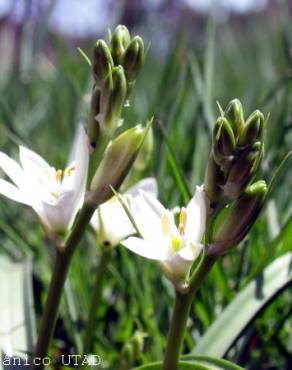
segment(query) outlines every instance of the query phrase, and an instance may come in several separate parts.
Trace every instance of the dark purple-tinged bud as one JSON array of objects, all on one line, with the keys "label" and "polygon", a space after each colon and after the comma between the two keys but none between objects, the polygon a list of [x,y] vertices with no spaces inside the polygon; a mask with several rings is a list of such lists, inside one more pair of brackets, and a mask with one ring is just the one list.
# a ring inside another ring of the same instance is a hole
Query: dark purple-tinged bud
[{"label": "dark purple-tinged bud", "polygon": [[236,151],[236,144],[234,134],[232,128],[227,119],[223,117],[219,117],[216,122],[214,129],[213,139],[214,155],[215,160],[219,165],[223,165],[227,162],[229,163],[232,159]]},{"label": "dark purple-tinged bud", "polygon": [[101,128],[104,132],[108,131],[111,135],[117,127],[120,117],[123,106],[124,107],[127,91],[127,85],[123,67],[119,66],[113,68],[111,73],[106,80],[101,91],[100,110],[98,120],[100,123]]},{"label": "dark purple-tinged bud", "polygon": [[92,93],[91,100],[91,105],[90,120],[88,128],[88,135],[90,142],[90,143],[94,148],[96,143],[99,136],[100,130],[100,125],[97,119],[99,113],[100,107],[100,93],[99,89],[95,86]]},{"label": "dark purple-tinged bud", "polygon": [[218,202],[222,194],[221,186],[223,182],[224,177],[219,165],[215,162],[213,154],[211,152],[210,157],[209,157],[205,174],[204,186],[206,195],[209,201],[210,210],[210,214],[215,209]]},{"label": "dark purple-tinged bud", "polygon": [[215,225],[212,240],[207,250],[207,254],[210,256],[217,257],[227,252],[237,245],[241,241],[242,241],[247,234],[259,215],[264,203],[267,192],[267,186],[264,180],[260,180],[248,187],[241,197],[227,208],[222,210],[222,216],[218,215],[219,225]]},{"label": "dark purple-tinged bud", "polygon": [[263,135],[265,119],[263,114],[258,110],[255,110],[249,117],[246,122],[243,130],[240,136],[239,135],[238,145],[241,147],[245,147],[253,144],[254,143],[263,139]]},{"label": "dark purple-tinged bud", "polygon": [[115,65],[119,65],[123,63],[124,55],[125,51],[130,43],[131,39],[130,33],[129,32],[126,26],[122,25],[118,25],[115,30],[113,34],[110,42],[111,44],[111,54],[113,58]]},{"label": "dark purple-tinged bud", "polygon": [[250,182],[254,176],[257,170],[261,160],[263,148],[260,142],[254,144],[252,148],[242,151],[231,165],[226,181],[223,187],[224,194],[228,199],[233,200],[238,198],[244,191],[246,187]]},{"label": "dark purple-tinged bud", "polygon": [[127,81],[130,83],[135,81],[140,70],[144,63],[145,57],[144,43],[141,37],[137,36],[135,36],[131,41],[126,50],[124,55],[123,64]]},{"label": "dark purple-tinged bud", "polygon": [[95,80],[97,85],[101,88],[105,80],[109,74],[114,64],[113,65],[113,60],[109,49],[105,41],[101,40],[97,40],[97,41],[94,48],[93,57],[93,71]]},{"label": "dark purple-tinged bud", "polygon": [[241,102],[237,99],[232,99],[234,100],[230,101],[224,113],[224,117],[228,120],[233,130],[235,138],[236,137],[242,132],[244,125],[244,117],[243,110]]}]

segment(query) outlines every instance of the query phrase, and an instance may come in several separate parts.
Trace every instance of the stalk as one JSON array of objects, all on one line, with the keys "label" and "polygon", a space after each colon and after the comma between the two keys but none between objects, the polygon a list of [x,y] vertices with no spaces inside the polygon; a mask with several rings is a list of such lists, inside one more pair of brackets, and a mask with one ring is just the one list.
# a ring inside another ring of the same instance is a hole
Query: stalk
[{"label": "stalk", "polygon": [[205,256],[204,257],[190,281],[190,288],[187,294],[183,294],[177,291],[176,292],[175,303],[167,339],[167,343],[163,365],[162,370],[178,370],[178,363],[183,343],[186,326],[189,315],[190,309],[195,293],[200,287],[203,281],[211,269],[216,260],[216,259]]},{"label": "stalk", "polygon": [[41,370],[45,367],[42,363],[42,359],[47,356],[50,343],[53,336],[57,319],[61,298],[69,268],[70,262],[76,248],[84,233],[85,228],[88,224],[95,209],[95,208],[89,205],[85,204],[82,209],[72,230],[62,249],[56,249],[56,257],[54,269],[51,281],[50,283],[48,295],[40,325],[39,333],[35,349],[33,360],[35,359],[36,363],[33,361],[32,370]]},{"label": "stalk", "polygon": [[96,313],[98,305],[101,299],[102,293],[102,289],[103,281],[105,277],[108,263],[110,259],[111,255],[110,251],[102,251],[100,261],[98,267],[96,271],[95,281],[92,294],[92,299],[90,304],[90,308],[86,325],[85,329],[84,340],[84,345],[83,352],[85,355],[90,353],[92,349],[94,333],[95,327]]}]

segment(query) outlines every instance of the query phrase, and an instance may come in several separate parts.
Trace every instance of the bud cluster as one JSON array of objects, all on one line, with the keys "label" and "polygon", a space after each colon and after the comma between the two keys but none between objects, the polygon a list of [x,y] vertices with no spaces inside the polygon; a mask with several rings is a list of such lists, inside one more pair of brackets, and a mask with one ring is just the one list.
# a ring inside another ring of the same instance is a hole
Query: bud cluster
[{"label": "bud cluster", "polygon": [[[93,52],[92,69],[95,83],[93,88],[91,100],[91,115],[88,130],[88,134],[92,150],[89,166],[88,185],[89,190],[87,201],[95,205],[105,202],[112,194],[112,187],[117,189],[121,184],[130,170],[143,142],[151,125],[145,128],[140,125],[129,129],[114,138],[117,129],[121,121],[122,110],[126,103],[133,85],[144,62],[145,54],[143,41],[139,36],[131,37],[127,27],[119,25],[110,37],[109,44],[102,40],[97,40]],[[147,139],[144,146],[146,147]]]},{"label": "bud cluster", "polygon": [[[243,239],[256,219],[262,207],[267,190],[265,182],[259,181],[251,185],[261,162],[264,148],[263,139],[264,128],[266,120],[264,116],[259,110],[254,111],[245,121],[242,106],[240,100],[234,99],[228,105],[226,109],[216,121],[213,133],[213,144],[207,167],[205,178],[205,190],[210,203],[210,215],[219,215],[219,226],[215,227],[210,243],[209,254],[219,255],[225,252]],[[224,212],[224,217],[220,217],[220,211]]]},{"label": "bud cluster", "polygon": [[111,137],[118,126],[122,110],[128,98],[133,85],[144,62],[145,56],[144,44],[142,38],[138,36],[132,38],[127,28],[120,24],[115,30],[108,45],[104,40],[99,39],[96,43],[93,52],[93,57],[92,66],[95,83],[92,94],[91,105],[91,121],[89,127],[89,134],[91,145],[95,148],[102,137]]}]

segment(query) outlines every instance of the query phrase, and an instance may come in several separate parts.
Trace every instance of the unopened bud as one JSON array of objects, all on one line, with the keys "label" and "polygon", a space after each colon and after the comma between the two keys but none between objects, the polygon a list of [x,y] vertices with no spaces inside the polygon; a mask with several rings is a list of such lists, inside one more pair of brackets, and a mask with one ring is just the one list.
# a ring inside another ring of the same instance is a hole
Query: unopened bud
[{"label": "unopened bud", "polygon": [[262,155],[262,147],[261,143],[255,143],[250,150],[246,150],[239,154],[238,158],[236,160],[231,166],[226,182],[223,188],[225,196],[230,199],[233,200],[239,197],[239,196],[245,189],[248,184],[252,179],[253,175],[254,176],[260,162]]},{"label": "unopened bud", "polygon": [[244,124],[244,117],[243,110],[241,102],[237,99],[233,99],[235,100],[230,101],[224,113],[224,117],[228,120],[232,127],[234,132],[235,137],[236,136],[242,131]]},{"label": "unopened bud", "polygon": [[134,82],[140,70],[143,65],[145,57],[144,48],[144,43],[141,37],[137,36],[135,36],[131,41],[125,52],[124,58],[123,60],[123,64],[125,71],[126,77],[128,82]]},{"label": "unopened bud", "polygon": [[261,180],[248,187],[243,195],[230,206],[227,210],[223,210],[223,215],[220,219],[220,213],[218,218],[220,223],[217,227],[215,224],[215,228],[212,241],[207,250],[207,254],[211,256],[219,256],[227,252],[240,242],[246,235],[255,222],[262,208],[267,192],[267,186],[265,181]]},{"label": "unopened bud", "polygon": [[148,166],[152,156],[154,144],[153,130],[151,125],[146,135],[138,155],[133,165],[134,170],[141,172],[145,170]]},{"label": "unopened bud", "polygon": [[99,113],[100,105],[100,93],[99,89],[95,86],[92,93],[91,100],[91,109],[90,120],[88,130],[88,135],[90,142],[90,143],[94,148],[100,132],[100,127],[99,123],[97,119]]},{"label": "unopened bud", "polygon": [[265,119],[263,114],[258,110],[255,110],[249,117],[246,122],[243,130],[240,136],[239,135],[239,140],[238,142],[239,146],[244,147],[251,145],[255,142],[257,141],[261,141],[263,136],[264,125]]},{"label": "unopened bud", "polygon": [[[113,68],[111,73],[108,77],[105,83],[101,92],[100,115],[100,119],[102,119],[105,125],[104,130],[108,129],[111,131],[115,129],[123,107],[125,102],[127,91],[127,85],[125,76],[124,71],[122,66],[118,66]],[[114,122],[115,127],[112,127],[112,122]]]},{"label": "unopened bud", "polygon": [[140,125],[136,126],[136,127],[129,129],[116,138],[108,147],[100,164],[94,176],[90,186],[90,192],[88,198],[88,202],[97,205],[102,203],[109,199],[112,195],[112,191],[111,187],[117,190],[128,173],[137,155],[145,136],[145,129]]},{"label": "unopened bud", "polygon": [[117,65],[122,64],[122,63],[124,56],[125,51],[129,44],[131,39],[130,34],[126,26],[122,25],[118,25],[115,30],[112,36],[111,41],[111,53],[116,66]]},{"label": "unopened bud", "polygon": [[102,40],[98,40],[95,45],[93,55],[93,70],[94,76],[96,83],[99,87],[102,87],[102,85],[106,78],[110,72],[112,67],[113,67],[113,60],[109,49],[106,43]]},{"label": "unopened bud", "polygon": [[216,122],[214,130],[213,144],[214,146],[214,157],[216,162],[220,165],[224,164],[227,161],[231,161],[232,157],[235,153],[236,149],[236,144],[234,134],[232,128],[227,119],[223,117],[219,117]]},{"label": "unopened bud", "polygon": [[222,193],[221,187],[223,180],[223,174],[221,170],[219,165],[215,162],[213,154],[211,152],[207,165],[204,184],[205,192],[210,204],[210,211],[215,208],[219,200]]}]

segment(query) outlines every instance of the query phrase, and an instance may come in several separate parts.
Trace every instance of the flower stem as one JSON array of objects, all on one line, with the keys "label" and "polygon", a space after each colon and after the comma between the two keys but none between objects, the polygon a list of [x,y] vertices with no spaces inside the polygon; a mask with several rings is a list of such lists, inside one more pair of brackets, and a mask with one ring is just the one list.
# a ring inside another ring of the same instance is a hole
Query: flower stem
[{"label": "flower stem", "polygon": [[40,370],[44,368],[41,360],[47,356],[48,351],[51,340],[54,333],[56,323],[62,294],[72,256],[90,220],[95,208],[89,205],[85,204],[82,209],[73,227],[71,232],[62,249],[57,249],[54,269],[50,284],[48,295],[41,321],[39,333],[35,349],[33,360],[37,360],[32,364],[32,370],[36,369]]},{"label": "flower stem", "polygon": [[178,364],[184,337],[186,325],[194,295],[201,285],[201,284],[211,269],[216,260],[216,259],[205,256],[204,257],[190,281],[190,289],[188,293],[184,294],[176,291],[175,303],[168,334],[167,343],[163,365],[163,370],[178,370]]},{"label": "flower stem", "polygon": [[86,324],[84,338],[84,345],[83,352],[85,355],[90,353],[92,349],[95,326],[96,314],[97,308],[101,298],[102,294],[102,288],[103,282],[107,268],[108,263],[110,259],[111,255],[110,251],[106,251],[102,250],[101,256],[98,267],[96,271],[95,281],[92,294],[92,299],[90,304],[90,308]]}]

